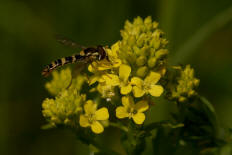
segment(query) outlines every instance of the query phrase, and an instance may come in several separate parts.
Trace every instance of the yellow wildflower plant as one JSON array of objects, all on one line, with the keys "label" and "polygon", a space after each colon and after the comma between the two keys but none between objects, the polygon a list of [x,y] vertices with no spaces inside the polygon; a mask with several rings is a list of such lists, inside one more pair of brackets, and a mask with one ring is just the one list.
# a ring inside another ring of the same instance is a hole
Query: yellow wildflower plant
[{"label": "yellow wildflower plant", "polygon": [[100,122],[101,121],[108,120],[109,118],[109,116],[108,109],[104,107],[97,110],[97,104],[92,101],[93,100],[89,100],[85,103],[84,108],[85,113],[80,115],[80,119],[79,122],[81,127],[91,127],[91,129],[94,133],[98,134],[103,132],[104,131],[104,127],[103,126]]},{"label": "yellow wildflower plant", "polygon": [[[211,107],[207,110],[207,115],[203,114],[203,117],[211,116],[212,108],[206,100],[197,95],[195,88],[199,85],[199,80],[194,75],[194,70],[188,65],[184,68],[174,66],[175,70],[171,70],[167,63],[168,50],[166,49],[167,41],[164,37],[163,33],[158,27],[158,23],[153,21],[150,16],[144,19],[137,17],[131,22],[126,20],[124,28],[121,32],[122,39],[115,42],[110,48],[104,47],[107,56],[102,60],[93,60],[86,68],[78,72],[77,67],[72,70],[67,67],[59,72],[55,70],[52,74],[53,79],[45,85],[46,89],[55,97],[45,99],[42,104],[42,113],[52,127],[60,125],[65,125],[73,129],[77,132],[77,138],[88,145],[93,145],[99,150],[99,154],[103,153],[108,154],[114,154],[100,144],[99,139],[101,139],[99,134],[103,132],[105,128],[109,126],[118,128],[123,132],[121,140],[128,154],[141,154],[147,141],[146,138],[152,135],[152,130],[156,129],[159,139],[169,137],[165,134],[170,131],[171,135],[182,136],[173,138],[178,140],[177,143],[181,140],[192,139],[187,136],[195,137],[194,132],[188,133],[188,126],[182,130],[171,130],[174,128],[182,127],[189,124],[188,119],[194,124],[199,122],[205,127],[199,127],[200,130],[208,129],[204,133],[214,131],[205,126],[215,119],[201,119],[198,121],[192,121],[196,111],[188,108],[198,108],[207,106]],[[174,119],[166,120],[159,122],[148,122],[144,123],[147,117],[145,112],[153,108],[148,105],[158,98],[156,103],[159,104],[159,98],[165,91],[161,101],[175,101],[177,108],[182,108],[176,111],[182,114],[173,113]],[[205,102],[205,105],[197,106],[191,106],[199,102]],[[158,143],[157,136],[152,138]],[[188,117],[188,112],[192,112],[190,117]],[[208,109],[205,107],[200,112]],[[198,129],[196,124],[193,129]],[[194,104],[184,104],[189,102]],[[185,142],[187,147],[189,142]],[[202,138],[197,135],[198,139]],[[195,119],[199,119],[198,115]],[[165,128],[165,132],[161,131]]]},{"label": "yellow wildflower plant", "polygon": [[160,80],[161,76],[159,73],[154,72],[150,72],[150,73],[143,81],[141,78],[137,77],[133,77],[131,80],[131,82],[133,86],[133,93],[135,97],[141,97],[145,94],[149,94],[155,97],[159,97],[163,92],[164,88],[160,85],[155,84]]},{"label": "yellow wildflower plant", "polygon": [[145,114],[142,112],[146,112],[144,111],[148,110],[149,106],[146,100],[142,100],[138,102],[135,105],[133,98],[130,96],[126,96],[122,97],[122,102],[123,106],[121,106],[117,107],[116,112],[116,117],[120,119],[127,118],[127,116],[130,120],[132,118],[135,123],[138,124],[143,124],[143,123],[145,119]]}]

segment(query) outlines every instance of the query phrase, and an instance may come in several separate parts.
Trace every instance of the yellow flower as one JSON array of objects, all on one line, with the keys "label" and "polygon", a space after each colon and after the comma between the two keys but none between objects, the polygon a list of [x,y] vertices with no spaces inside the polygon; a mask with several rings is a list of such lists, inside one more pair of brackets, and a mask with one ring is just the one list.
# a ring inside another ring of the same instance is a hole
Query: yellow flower
[{"label": "yellow flower", "polygon": [[88,127],[90,126],[92,131],[97,134],[102,133],[104,131],[104,127],[103,126],[99,121],[108,120],[109,116],[108,109],[104,107],[97,110],[97,104],[93,103],[93,101],[92,100],[88,100],[84,106],[84,108],[85,114],[80,115],[80,121],[79,119],[80,126],[84,127]]},{"label": "yellow flower", "polygon": [[106,59],[99,61],[95,61],[91,64],[89,65],[88,69],[91,73],[92,72],[95,70],[101,71],[110,69],[119,67],[121,63],[121,61],[118,57],[119,47],[120,42],[117,42],[113,45],[112,45],[111,49],[105,48],[105,50],[108,56],[108,60]]},{"label": "yellow flower", "polygon": [[110,101],[113,96],[115,95],[114,90],[114,86],[108,85],[105,83],[99,83],[97,87],[98,92],[101,93],[102,97],[102,98],[106,98],[108,102],[109,101]]},{"label": "yellow flower", "polygon": [[119,68],[119,76],[113,74],[109,74],[106,76],[102,78],[105,79],[107,85],[115,86],[119,85],[120,89],[120,93],[124,95],[125,95],[131,92],[132,91],[132,87],[131,84],[128,79],[130,75],[131,71],[131,67],[127,65],[123,64],[121,64]]},{"label": "yellow flower", "polygon": [[158,97],[163,93],[163,87],[160,85],[156,85],[156,83],[160,80],[161,76],[161,75],[155,72],[150,72],[150,74],[146,77],[144,81],[141,79],[137,77],[133,77],[131,80],[132,85],[134,85],[133,88],[133,93],[135,97],[142,97],[145,93],[149,93],[153,96]]},{"label": "yellow flower", "polygon": [[116,117],[120,119],[124,118],[129,117],[130,120],[132,118],[135,123],[138,124],[142,124],[144,122],[145,118],[145,114],[143,112],[147,110],[149,107],[148,102],[144,100],[140,101],[135,104],[134,103],[133,98],[130,96],[126,96],[122,97],[122,102],[123,106],[121,106],[117,107],[116,112]]}]

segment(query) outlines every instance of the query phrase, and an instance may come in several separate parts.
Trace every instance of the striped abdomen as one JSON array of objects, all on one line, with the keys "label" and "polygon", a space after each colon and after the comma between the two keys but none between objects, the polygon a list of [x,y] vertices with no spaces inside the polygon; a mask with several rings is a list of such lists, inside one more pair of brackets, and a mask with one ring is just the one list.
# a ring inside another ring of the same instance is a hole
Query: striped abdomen
[{"label": "striped abdomen", "polygon": [[44,76],[48,76],[50,72],[51,72],[55,69],[60,66],[62,66],[66,64],[74,63],[78,61],[81,61],[85,59],[85,56],[84,56],[77,54],[75,55],[66,57],[59,59],[58,59],[50,64],[46,66],[42,72],[43,77]]}]

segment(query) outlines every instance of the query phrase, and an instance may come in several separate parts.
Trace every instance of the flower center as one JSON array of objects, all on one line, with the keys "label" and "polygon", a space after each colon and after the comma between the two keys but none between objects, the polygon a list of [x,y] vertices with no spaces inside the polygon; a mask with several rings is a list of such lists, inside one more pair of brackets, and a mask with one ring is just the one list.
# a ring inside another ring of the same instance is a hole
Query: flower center
[{"label": "flower center", "polygon": [[144,82],[143,81],[143,86],[142,86],[145,91],[149,90],[151,88],[151,84]]},{"label": "flower center", "polygon": [[94,114],[89,114],[88,116],[88,120],[91,125],[96,119]]},{"label": "flower center", "polygon": [[132,118],[133,116],[133,115],[137,114],[137,110],[136,110],[133,108],[128,108],[127,111],[129,115],[129,118]]}]

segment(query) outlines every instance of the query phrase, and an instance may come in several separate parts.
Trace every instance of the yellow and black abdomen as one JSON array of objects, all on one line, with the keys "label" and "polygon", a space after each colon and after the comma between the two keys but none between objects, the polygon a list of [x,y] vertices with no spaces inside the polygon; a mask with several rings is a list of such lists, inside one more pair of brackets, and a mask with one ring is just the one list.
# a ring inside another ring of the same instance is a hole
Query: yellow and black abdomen
[{"label": "yellow and black abdomen", "polygon": [[46,66],[42,72],[43,77],[44,76],[48,76],[50,72],[51,72],[55,69],[60,66],[64,66],[66,64],[74,63],[78,61],[82,61],[85,60],[85,56],[80,54],[76,54],[76,55],[66,57],[59,59],[58,59],[55,61]]}]

